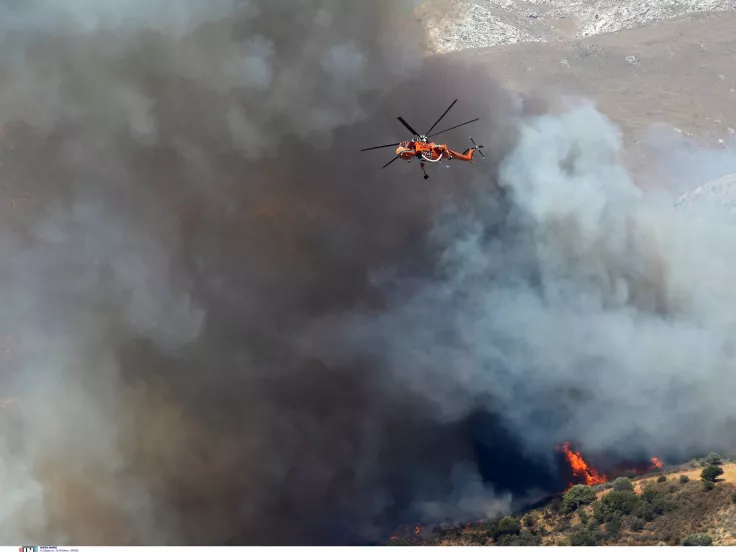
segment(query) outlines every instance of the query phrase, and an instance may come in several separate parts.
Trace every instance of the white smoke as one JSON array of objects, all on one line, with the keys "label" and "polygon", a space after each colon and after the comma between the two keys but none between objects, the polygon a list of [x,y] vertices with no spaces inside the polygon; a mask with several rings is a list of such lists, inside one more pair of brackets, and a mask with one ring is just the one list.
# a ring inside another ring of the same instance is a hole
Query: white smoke
[{"label": "white smoke", "polygon": [[393,313],[376,322],[364,322],[360,340],[377,355],[382,348],[397,378],[429,401],[440,419],[457,419],[478,406],[502,414],[531,452],[544,453],[563,440],[574,439],[588,451],[647,451],[652,455],[680,455],[736,445],[736,437],[731,429],[736,410],[730,398],[736,391],[734,364],[736,313],[736,224],[726,214],[704,207],[684,212],[673,207],[677,196],[667,191],[666,182],[657,192],[642,192],[621,163],[621,133],[592,105],[582,103],[561,112],[520,120],[520,141],[500,167],[500,186],[507,192],[512,208],[501,231],[488,226],[483,209],[449,214],[437,226],[434,243],[442,252],[443,277],[416,289],[403,288]]}]

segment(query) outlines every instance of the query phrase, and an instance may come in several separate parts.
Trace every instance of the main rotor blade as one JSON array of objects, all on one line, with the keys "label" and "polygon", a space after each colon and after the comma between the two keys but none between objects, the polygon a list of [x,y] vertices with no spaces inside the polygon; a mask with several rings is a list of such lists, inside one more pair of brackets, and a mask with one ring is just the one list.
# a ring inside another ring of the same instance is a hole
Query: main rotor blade
[{"label": "main rotor blade", "polygon": [[400,116],[396,118],[411,132],[416,136],[420,136],[419,135],[404,119]]},{"label": "main rotor blade", "polygon": [[382,167],[384,169],[392,163],[398,159],[399,159],[399,156],[396,156],[390,161]]},{"label": "main rotor blade", "polygon": [[390,144],[372,147],[362,149],[359,151],[366,151],[383,148],[397,146],[401,143],[400,142],[398,143]]},{"label": "main rotor blade", "polygon": [[479,120],[479,118],[478,118],[462,123],[438,132],[427,136],[428,138],[434,136],[441,134],[448,131],[465,125]]},{"label": "main rotor blade", "polygon": [[452,103],[442,115],[432,126],[432,127],[424,134],[428,136],[429,134],[436,126],[446,115],[455,104],[459,100],[455,99]]}]

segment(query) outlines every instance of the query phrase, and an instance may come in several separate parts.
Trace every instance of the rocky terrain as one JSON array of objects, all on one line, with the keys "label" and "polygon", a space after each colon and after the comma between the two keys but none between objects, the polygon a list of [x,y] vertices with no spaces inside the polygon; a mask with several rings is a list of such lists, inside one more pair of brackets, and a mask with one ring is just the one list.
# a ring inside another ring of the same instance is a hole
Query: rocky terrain
[{"label": "rocky terrain", "polygon": [[453,18],[447,18],[445,11],[430,3],[422,12],[428,21],[433,42],[437,51],[444,52],[524,42],[546,42],[563,39],[574,39],[652,24],[687,14],[708,11],[723,11],[736,9],[735,0],[644,0],[640,1],[624,0],[574,0],[570,1],[554,0],[462,0],[455,3]]}]

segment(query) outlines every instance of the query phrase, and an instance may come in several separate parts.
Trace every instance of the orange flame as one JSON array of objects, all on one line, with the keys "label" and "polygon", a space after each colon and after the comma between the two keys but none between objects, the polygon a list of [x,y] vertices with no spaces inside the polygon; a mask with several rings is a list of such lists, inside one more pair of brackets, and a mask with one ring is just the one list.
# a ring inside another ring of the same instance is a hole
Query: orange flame
[{"label": "orange flame", "polygon": [[414,534],[417,535],[418,535],[422,532],[423,528],[420,526],[416,526],[414,530]]},{"label": "orange flame", "polygon": [[663,467],[663,463],[657,458],[656,457],[652,457],[651,459],[652,465],[656,468],[661,468]]},{"label": "orange flame", "polygon": [[560,450],[564,453],[568,462],[573,470],[573,474],[579,477],[583,477],[586,485],[595,485],[607,482],[607,479],[605,475],[601,474],[593,467],[587,464],[580,453],[574,452],[570,449],[570,442],[565,442]]}]

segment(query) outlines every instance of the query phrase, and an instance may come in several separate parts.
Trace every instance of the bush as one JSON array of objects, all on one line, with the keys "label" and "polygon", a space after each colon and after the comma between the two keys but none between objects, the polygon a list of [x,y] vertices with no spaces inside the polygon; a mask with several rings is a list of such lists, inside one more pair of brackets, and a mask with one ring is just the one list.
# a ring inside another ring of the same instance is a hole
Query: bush
[{"label": "bush", "polygon": [[474,545],[482,546],[487,544],[488,538],[485,534],[479,533],[474,533],[467,536],[468,540]]},{"label": "bush", "polygon": [[689,477],[686,475],[681,475],[679,479],[680,483],[683,484],[689,482]]},{"label": "bush", "polygon": [[612,491],[606,495],[594,505],[594,516],[601,522],[606,522],[613,519],[619,518],[624,515],[629,515],[633,513],[639,503],[639,499],[635,494],[625,491]]},{"label": "bush", "polygon": [[605,529],[606,527],[606,533],[608,537],[615,537],[620,534],[621,526],[621,517],[614,517],[606,522]]},{"label": "bush", "polygon": [[712,539],[709,535],[702,533],[698,534],[691,534],[684,538],[682,542],[683,546],[708,546],[712,545]]},{"label": "bush", "polygon": [[586,524],[589,520],[589,516],[585,510],[584,509],[580,509],[578,513],[579,519],[582,524]]},{"label": "bush", "polygon": [[506,516],[500,520],[487,530],[487,535],[495,540],[496,540],[505,535],[519,535],[521,531],[521,525],[517,519],[510,516]]},{"label": "bush", "polygon": [[614,491],[633,491],[633,486],[629,478],[623,477],[619,477],[614,481],[613,486]]},{"label": "bush", "polygon": [[736,504],[736,493],[733,493],[731,496],[731,502],[734,504]]},{"label": "bush", "polygon": [[657,478],[657,482],[665,482],[667,479],[665,475],[662,475]]},{"label": "bush", "polygon": [[710,491],[714,489],[715,488],[715,484],[711,481],[704,481],[703,483],[703,487],[704,491]]},{"label": "bush", "polygon": [[583,505],[593,503],[596,499],[596,494],[595,490],[588,486],[582,485],[575,485],[565,494],[562,501],[561,510],[564,513],[570,513]]},{"label": "bush", "polygon": [[663,493],[655,489],[648,487],[642,492],[641,499],[636,508],[636,515],[646,521],[652,521],[673,508],[673,502],[666,499]]},{"label": "bush", "polygon": [[509,535],[511,534],[504,535],[498,539],[497,544],[501,546],[540,546],[541,544],[542,538],[527,531],[523,531],[518,535]]},{"label": "bush", "polygon": [[535,520],[532,514],[527,514],[523,519],[523,525],[526,527],[531,528],[535,526]]},{"label": "bush", "polygon": [[701,475],[701,479],[704,481],[708,481],[715,482],[718,476],[722,475],[724,473],[722,467],[714,465],[710,465],[702,470]]},{"label": "bush", "polygon": [[638,517],[634,517],[630,522],[630,527],[633,532],[638,532],[644,529],[645,525],[645,520]]},{"label": "bush", "polygon": [[597,546],[600,535],[592,531],[583,529],[574,532],[570,536],[570,544],[573,546]]}]

